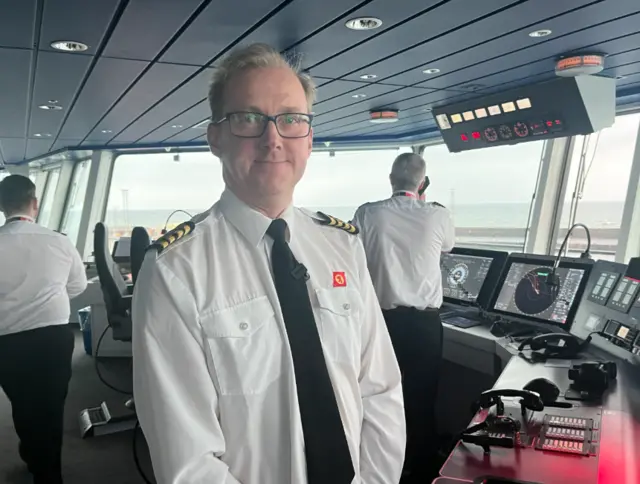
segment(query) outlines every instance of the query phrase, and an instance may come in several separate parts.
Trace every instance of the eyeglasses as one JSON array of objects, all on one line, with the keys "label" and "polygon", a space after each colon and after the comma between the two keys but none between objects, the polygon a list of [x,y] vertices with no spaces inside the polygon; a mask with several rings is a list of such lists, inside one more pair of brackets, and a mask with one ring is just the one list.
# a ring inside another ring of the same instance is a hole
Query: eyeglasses
[{"label": "eyeglasses", "polygon": [[310,132],[313,115],[301,113],[283,113],[273,116],[269,116],[265,114],[253,112],[235,112],[229,113],[217,123],[229,122],[231,133],[236,136],[244,138],[258,138],[262,136],[266,130],[268,123],[272,120],[279,134],[283,138],[303,138],[308,136]]}]

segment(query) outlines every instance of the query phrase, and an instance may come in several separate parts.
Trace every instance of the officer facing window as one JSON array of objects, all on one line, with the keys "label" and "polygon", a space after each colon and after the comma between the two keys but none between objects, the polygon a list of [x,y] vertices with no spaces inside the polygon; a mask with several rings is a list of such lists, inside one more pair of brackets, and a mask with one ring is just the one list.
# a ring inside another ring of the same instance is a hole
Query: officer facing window
[{"label": "officer facing window", "polygon": [[438,311],[444,299],[440,268],[440,254],[453,249],[455,234],[450,212],[439,203],[420,200],[420,193],[427,186],[425,159],[414,153],[405,153],[398,156],[392,166],[390,177],[392,196],[384,200],[365,204],[356,211],[353,222],[359,229],[367,257],[367,262],[403,377],[403,387],[407,425],[407,451],[405,461],[406,482],[426,483],[437,453],[435,418],[434,412],[442,347],[443,330]]},{"label": "officer facing window", "polygon": [[74,336],[68,324],[70,315],[70,299],[82,293],[88,284],[80,254],[67,237],[35,224],[38,208],[34,185],[28,177],[12,175],[0,181],[0,209],[7,219],[0,231],[0,385],[11,402],[15,429],[20,440],[19,452],[34,477],[34,484],[62,484],[61,459],[64,407],[70,378]]}]

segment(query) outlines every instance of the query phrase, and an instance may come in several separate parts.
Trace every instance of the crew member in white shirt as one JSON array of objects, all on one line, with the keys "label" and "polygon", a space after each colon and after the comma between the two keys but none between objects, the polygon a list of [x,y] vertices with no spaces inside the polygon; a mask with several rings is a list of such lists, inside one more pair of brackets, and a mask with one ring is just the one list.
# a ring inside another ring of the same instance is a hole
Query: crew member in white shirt
[{"label": "crew member in white shirt", "polygon": [[406,441],[400,372],[366,264],[364,249],[352,225],[292,206],[294,188],[302,176],[312,149],[311,110],[315,89],[311,78],[295,69],[273,48],[258,43],[235,51],[216,68],[209,93],[213,117],[207,133],[212,153],[221,160],[226,189],[210,210],[162,238],[147,255],[135,288],[133,307],[134,390],[137,414],[148,443],[157,481],[162,484],[397,484],[400,478]]},{"label": "crew member in white shirt", "polygon": [[390,198],[360,206],[354,215],[353,224],[359,228],[375,290],[382,309],[402,373],[408,439],[405,464],[406,477],[403,482],[422,483],[431,477],[437,454],[437,434],[435,422],[435,406],[442,349],[443,330],[439,315],[443,294],[440,266],[440,253],[450,251],[454,245],[455,232],[450,212],[439,203],[422,201],[419,194],[427,186],[425,160],[417,154],[407,153],[398,156],[393,163],[390,176],[392,194]]},{"label": "crew member in white shirt", "polygon": [[11,402],[15,429],[20,440],[19,452],[34,477],[34,484],[62,484],[61,460],[64,409],[71,369],[74,336],[68,324],[70,315],[70,299],[82,293],[88,284],[80,254],[67,237],[34,223],[38,208],[34,184],[29,178],[19,175],[11,175],[0,181],[0,209],[7,219],[0,231],[0,385]]}]

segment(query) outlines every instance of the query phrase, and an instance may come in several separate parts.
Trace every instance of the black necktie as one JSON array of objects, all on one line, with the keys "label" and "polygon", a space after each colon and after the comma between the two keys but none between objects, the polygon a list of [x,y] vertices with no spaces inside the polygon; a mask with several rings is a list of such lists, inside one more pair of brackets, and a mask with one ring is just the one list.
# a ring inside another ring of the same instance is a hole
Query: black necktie
[{"label": "black necktie", "polygon": [[296,260],[285,239],[286,223],[283,219],[275,219],[271,224],[267,232],[274,240],[272,251],[272,262],[275,284],[287,331],[292,354],[304,437],[308,479],[309,484],[350,484],[355,476],[346,438],[333,389],[328,372],[307,289],[306,282],[308,275],[305,267]]}]

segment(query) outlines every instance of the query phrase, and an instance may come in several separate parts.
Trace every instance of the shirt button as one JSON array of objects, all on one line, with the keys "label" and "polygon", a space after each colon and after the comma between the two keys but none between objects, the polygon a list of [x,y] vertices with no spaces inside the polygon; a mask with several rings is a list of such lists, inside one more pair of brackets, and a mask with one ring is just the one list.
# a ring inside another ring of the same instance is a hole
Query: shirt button
[{"label": "shirt button", "polygon": [[247,330],[249,326],[246,322],[242,322],[241,324],[240,322],[239,328],[244,331],[246,331]]},{"label": "shirt button", "polygon": [[344,303],[343,305],[343,309],[345,310],[349,310],[350,308],[350,304],[348,303]]}]

